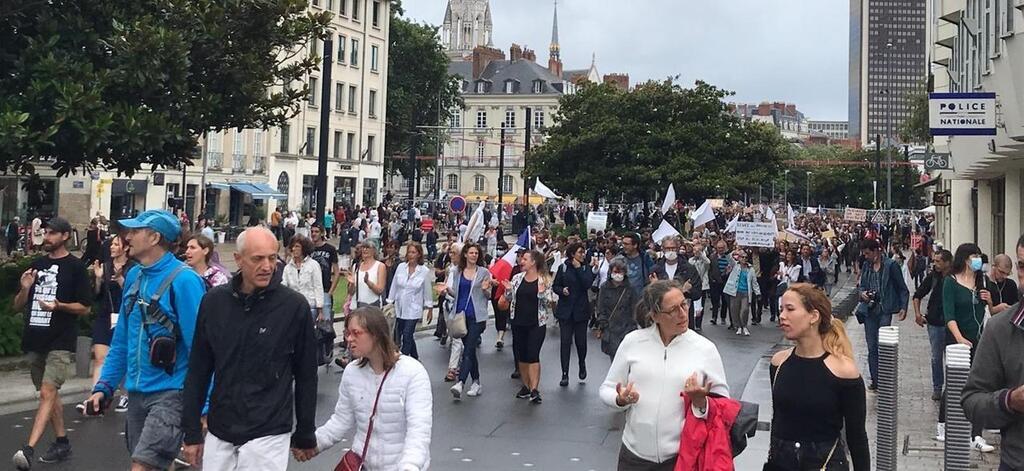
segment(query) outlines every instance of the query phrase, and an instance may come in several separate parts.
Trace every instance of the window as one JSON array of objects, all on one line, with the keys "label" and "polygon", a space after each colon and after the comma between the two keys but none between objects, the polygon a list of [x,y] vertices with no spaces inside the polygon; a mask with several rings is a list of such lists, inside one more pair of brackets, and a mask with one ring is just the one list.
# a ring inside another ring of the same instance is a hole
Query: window
[{"label": "window", "polygon": [[354,160],[354,149],[356,138],[354,133],[347,133],[346,154],[346,158],[350,160]]},{"label": "window", "polygon": [[378,72],[378,51],[379,49],[377,45],[371,45],[371,71]]},{"label": "window", "polygon": [[359,21],[360,16],[360,12],[359,7],[362,0],[354,0],[352,4],[351,17],[353,21]]},{"label": "window", "polygon": [[314,156],[315,141],[316,131],[315,127],[307,127],[306,134],[305,151],[305,155],[310,156]]},{"label": "window", "polygon": [[260,156],[264,155],[263,147],[264,143],[263,141],[264,137],[263,130],[258,129],[253,131],[253,146],[254,152],[252,153],[256,156]]},{"label": "window", "polygon": [[241,130],[236,130],[233,137],[233,153],[237,155],[240,154],[244,154],[243,134]]},{"label": "window", "polygon": [[485,141],[481,140],[477,142],[477,164],[483,164],[485,160]]},{"label": "window", "polygon": [[312,0],[311,2],[312,6],[316,7],[320,7],[320,1],[318,0]]},{"label": "window", "polygon": [[350,63],[353,67],[358,66],[359,54],[359,40],[354,38],[351,41],[351,52]]},{"label": "window", "polygon": [[485,82],[481,81],[476,83],[476,93],[485,93],[486,89],[486,85]]},{"label": "window", "polygon": [[463,127],[462,126],[461,119],[461,110],[456,109],[451,116],[450,122],[450,126],[454,132],[459,132],[459,128]]},{"label": "window", "polygon": [[505,82],[504,93],[509,94],[513,94],[514,92],[514,82],[510,80],[509,80]]},{"label": "window", "polygon": [[374,161],[375,151],[374,153],[375,147],[375,136],[369,135],[367,138],[366,160],[370,161]]},{"label": "window", "polygon": [[534,121],[533,126],[535,130],[542,130],[545,126],[545,113],[543,109],[534,109],[533,115]]},{"label": "window", "polygon": [[336,84],[335,91],[335,105],[334,107],[335,111],[341,112],[344,111],[344,99],[345,85],[340,82]]},{"label": "window", "polygon": [[479,192],[483,192],[485,188],[485,178],[481,175],[475,175],[474,178],[474,191]]},{"label": "window", "polygon": [[309,108],[310,107],[317,107],[317,91],[318,79],[312,76],[309,80],[309,86],[307,98]]},{"label": "window", "polygon": [[334,134],[333,156],[336,160],[341,158],[341,150],[343,138],[343,133],[340,131],[335,131]]},{"label": "window", "polygon": [[371,90],[369,93],[368,101],[369,113],[369,118],[377,118],[376,109],[376,105],[377,91]]},{"label": "window", "polygon": [[505,115],[505,119],[502,126],[506,128],[515,128],[515,110],[506,110]]},{"label": "window", "polygon": [[[343,35],[338,35],[337,48],[338,48],[337,55],[337,60],[339,64],[345,64],[346,60],[346,44],[347,38]],[[342,4],[343,6],[346,0],[342,0]]]},{"label": "window", "polygon": [[482,110],[477,110],[477,117],[476,128],[481,129],[487,128],[487,115],[486,111]]},{"label": "window", "polygon": [[320,41],[314,38],[309,41],[308,46],[308,57],[313,57],[318,56],[319,51],[321,50]]},{"label": "window", "polygon": [[[339,0],[339,15],[343,16],[347,16],[347,4],[348,0]],[[355,0],[358,1],[360,0]]]},{"label": "window", "polygon": [[357,87],[352,85],[349,86],[348,109],[348,113],[356,113],[357,93]]},{"label": "window", "polygon": [[455,174],[449,174],[447,177],[447,186],[448,190],[453,191],[458,191],[458,176]]},{"label": "window", "polygon": [[380,18],[381,2],[378,0],[374,0],[372,6],[372,26],[379,29],[380,23]]},{"label": "window", "polygon": [[287,124],[285,124],[280,127],[281,136],[279,152],[285,154],[289,153],[290,135],[290,126]]},{"label": "window", "polygon": [[514,180],[511,175],[503,175],[502,188],[504,193],[509,193],[509,194],[513,192],[513,184]]},{"label": "window", "polygon": [[539,80],[535,81],[534,80],[533,89],[533,93],[538,94],[543,92],[544,88],[544,82]]}]

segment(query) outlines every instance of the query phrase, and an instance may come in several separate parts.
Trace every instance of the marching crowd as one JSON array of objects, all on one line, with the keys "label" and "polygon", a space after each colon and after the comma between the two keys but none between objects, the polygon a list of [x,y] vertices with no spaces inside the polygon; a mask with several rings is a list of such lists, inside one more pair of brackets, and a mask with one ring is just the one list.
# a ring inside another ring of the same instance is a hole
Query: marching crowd
[{"label": "marching crowd", "polygon": [[[823,211],[787,215],[786,231],[767,247],[739,243],[730,221],[776,221],[773,208],[735,204],[716,210],[714,221],[694,227],[689,208],[679,204],[665,213],[639,205],[614,209],[605,230],[579,231],[587,211],[567,205],[489,210],[471,218],[424,214],[416,207],[339,209],[326,221],[309,221],[300,232],[293,215],[277,212],[237,236],[234,274],[220,265],[207,223],[188,234],[189,225],[166,211],[152,210],[115,222],[86,264],[67,250],[72,226],[58,216],[41,222],[43,255],[22,276],[14,307],[25,312],[24,346],[41,401],[27,442],[12,458],[18,470],[71,458],[59,389],[71,373],[77,317],[93,315],[94,393],[77,407],[84,415],[101,416],[117,398],[117,410],[125,412],[126,437],[133,470],[166,469],[174,462],[218,470],[286,470],[290,456],[305,462],[354,433],[353,445],[337,469],[420,470],[429,468],[433,396],[427,371],[419,361],[415,334],[418,323],[437,321],[434,335],[450,352],[446,381],[454,400],[480,396],[489,371],[482,371],[476,354],[492,314],[499,351],[510,337],[513,353],[512,376],[522,383],[515,397],[541,405],[541,351],[550,326],[557,325],[562,386],[587,379],[588,335],[596,336],[612,364],[598,391],[604,403],[627,414],[618,463],[619,470],[731,469],[731,457],[744,446],[734,437],[753,432],[757,417],[731,396],[720,354],[702,330],[716,324],[741,337],[758,328],[778,329],[796,345],[772,357],[771,374],[774,413],[767,469],[870,469],[870,451],[865,430],[866,392],[842,321],[834,317],[829,295],[842,269],[858,278],[856,315],[867,337],[869,391],[877,388],[879,328],[906,317],[911,294],[904,273],[916,284],[913,301],[917,325],[928,326],[936,401],[943,396],[941,365],[944,345],[955,342],[970,346],[977,359],[964,398],[964,410],[975,427],[971,446],[982,452],[994,451],[980,435],[983,428],[1003,428],[1002,457],[1009,470],[1023,466],[1024,363],[1004,353],[1020,349],[1024,321],[1010,256],[995,256],[990,266],[976,246],[963,244],[954,255],[932,243],[929,218],[893,217],[888,224],[844,220],[841,214]],[[344,312],[343,352],[333,362],[344,368],[334,413],[320,427],[315,424],[317,369],[334,356],[334,311]],[[504,240],[497,212],[505,210],[522,234],[513,245]],[[35,449],[50,425],[56,440],[37,459]],[[335,310],[333,295],[344,278],[349,296]],[[1017,254],[1018,277],[1024,270],[1024,237]],[[673,228],[668,235],[652,229],[663,219]],[[920,313],[921,300],[928,297],[927,317]],[[942,410],[936,439],[944,439]]]}]

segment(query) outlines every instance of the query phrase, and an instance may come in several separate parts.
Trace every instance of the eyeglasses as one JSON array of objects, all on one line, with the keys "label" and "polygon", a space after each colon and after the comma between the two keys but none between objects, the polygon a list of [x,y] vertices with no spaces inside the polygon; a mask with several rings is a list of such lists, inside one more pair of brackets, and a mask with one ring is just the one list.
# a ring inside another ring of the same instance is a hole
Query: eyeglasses
[{"label": "eyeglasses", "polygon": [[355,329],[346,329],[344,332],[344,336],[347,338],[351,337],[352,338],[357,338],[362,336],[367,333],[365,330]]},{"label": "eyeglasses", "polygon": [[660,312],[662,314],[667,316],[671,316],[675,314],[681,314],[686,315],[687,313],[688,306],[686,302],[683,303],[676,306]]}]

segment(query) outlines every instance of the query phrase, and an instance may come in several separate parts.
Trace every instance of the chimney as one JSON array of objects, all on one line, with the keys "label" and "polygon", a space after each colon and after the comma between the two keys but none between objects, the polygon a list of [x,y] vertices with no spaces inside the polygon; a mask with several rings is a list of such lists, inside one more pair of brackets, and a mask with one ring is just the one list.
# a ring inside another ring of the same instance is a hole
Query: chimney
[{"label": "chimney", "polygon": [[621,91],[628,91],[629,87],[629,78],[628,74],[613,73],[604,75],[603,79],[604,83],[608,83],[611,84]]},{"label": "chimney", "polygon": [[473,51],[472,57],[473,67],[473,79],[479,79],[486,68],[492,61],[499,60],[504,60],[505,56],[503,51],[493,48],[482,46],[478,46]]},{"label": "chimney", "polygon": [[517,44],[513,43],[510,48],[510,52],[509,57],[511,62],[516,62],[523,58],[523,51],[521,47]]},{"label": "chimney", "polygon": [[549,57],[548,68],[552,75],[556,77],[560,80],[562,79],[563,69],[562,63],[559,58],[555,57]]},{"label": "chimney", "polygon": [[797,112],[795,104],[786,104],[785,110],[787,115],[792,116],[796,116]]},{"label": "chimney", "polygon": [[522,58],[531,62],[536,62],[536,55],[534,50],[525,48],[524,47],[522,55]]}]

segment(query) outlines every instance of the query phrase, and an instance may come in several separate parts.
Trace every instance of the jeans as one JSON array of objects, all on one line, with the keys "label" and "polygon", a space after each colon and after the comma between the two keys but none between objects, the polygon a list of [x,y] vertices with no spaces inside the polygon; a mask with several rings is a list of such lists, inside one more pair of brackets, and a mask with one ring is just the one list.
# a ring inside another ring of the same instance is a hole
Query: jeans
[{"label": "jeans", "polygon": [[418,354],[414,336],[419,320],[413,319],[400,319],[395,319],[395,337],[399,344],[401,353],[418,360]]},{"label": "jeans", "polygon": [[334,312],[333,311],[333,298],[332,293],[325,292],[324,295],[322,314],[325,319],[333,319]]},{"label": "jeans", "polygon": [[721,311],[723,320],[726,316],[725,313],[727,310],[727,302],[723,302],[723,294],[724,284],[711,282],[710,287],[711,320],[713,323],[717,319],[719,311]]},{"label": "jeans", "polygon": [[576,321],[568,319],[566,320],[559,320],[561,369],[563,374],[568,374],[572,346],[574,339],[578,358],[580,371],[586,371],[585,365],[587,350],[587,332],[588,320]]},{"label": "jeans", "polygon": [[465,383],[466,379],[470,377],[475,381],[479,382],[480,375],[479,370],[479,365],[477,357],[477,346],[481,340],[482,329],[480,324],[471,319],[467,319],[467,334],[463,341],[463,348],[460,368],[459,369],[459,381]]},{"label": "jeans", "polygon": [[946,332],[947,328],[944,326],[939,326],[927,325],[929,340],[931,351],[931,365],[933,389],[934,392],[941,392],[944,384],[944,376],[943,357],[946,344]]},{"label": "jeans", "polygon": [[868,350],[868,363],[871,381],[872,385],[877,382],[878,372],[878,336],[880,328],[891,324],[892,314],[884,314],[876,315],[870,314],[866,316],[864,325],[866,341]]}]

